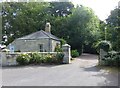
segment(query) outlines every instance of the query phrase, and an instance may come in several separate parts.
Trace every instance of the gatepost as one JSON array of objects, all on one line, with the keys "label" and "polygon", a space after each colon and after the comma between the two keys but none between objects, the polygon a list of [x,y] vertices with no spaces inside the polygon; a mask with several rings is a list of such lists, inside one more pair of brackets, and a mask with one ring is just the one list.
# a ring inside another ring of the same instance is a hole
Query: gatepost
[{"label": "gatepost", "polygon": [[62,47],[64,55],[63,62],[64,63],[68,64],[71,63],[71,46],[67,44],[63,45]]},{"label": "gatepost", "polygon": [[100,65],[104,65],[104,63],[103,59],[106,54],[107,56],[107,52],[102,49],[100,49],[100,53],[99,62]]}]

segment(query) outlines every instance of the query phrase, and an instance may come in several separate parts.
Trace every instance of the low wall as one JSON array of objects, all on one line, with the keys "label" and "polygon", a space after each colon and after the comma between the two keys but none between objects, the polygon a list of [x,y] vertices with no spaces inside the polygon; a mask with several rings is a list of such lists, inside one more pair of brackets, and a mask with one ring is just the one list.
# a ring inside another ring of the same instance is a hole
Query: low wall
[{"label": "low wall", "polygon": [[[32,53],[30,52],[16,52],[12,53],[6,52],[1,52],[0,55],[0,64],[3,66],[9,66],[14,65],[18,65],[18,63],[16,62],[16,58],[19,54]],[[39,52],[37,53],[44,54],[57,54],[57,52]]]}]

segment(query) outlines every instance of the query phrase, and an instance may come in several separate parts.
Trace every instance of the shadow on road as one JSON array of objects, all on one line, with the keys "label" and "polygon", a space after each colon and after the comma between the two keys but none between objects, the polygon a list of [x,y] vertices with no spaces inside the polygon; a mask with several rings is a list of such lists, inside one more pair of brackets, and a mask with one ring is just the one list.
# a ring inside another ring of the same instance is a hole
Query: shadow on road
[{"label": "shadow on road", "polygon": [[83,70],[87,72],[91,72],[94,73],[92,72],[97,73],[92,75],[92,77],[97,77],[102,79],[102,78],[106,80],[104,81],[100,81],[102,82],[98,83],[98,85],[107,86],[118,86],[120,81],[120,76],[119,78],[120,74],[118,73],[118,69],[113,67],[104,67],[97,66],[93,66],[89,67],[82,67]]}]

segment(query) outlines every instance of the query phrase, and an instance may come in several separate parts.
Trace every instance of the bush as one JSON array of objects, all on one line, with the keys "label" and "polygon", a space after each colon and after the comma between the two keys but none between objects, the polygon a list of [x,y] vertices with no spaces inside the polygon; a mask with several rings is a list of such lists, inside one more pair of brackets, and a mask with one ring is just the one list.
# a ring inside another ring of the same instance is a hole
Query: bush
[{"label": "bush", "polygon": [[53,59],[53,56],[49,54],[48,53],[45,57],[45,61],[43,62],[48,63],[52,63]]},{"label": "bush", "polygon": [[31,58],[30,59],[30,63],[35,63],[38,64],[36,63],[41,63],[45,60],[44,59],[41,54],[40,54],[36,52],[37,53],[30,53]]},{"label": "bush", "polygon": [[30,55],[26,54],[21,54],[17,56],[16,61],[19,63],[17,64],[24,65],[29,64],[30,59]]},{"label": "bush", "polygon": [[71,52],[71,56],[74,58],[79,56],[79,52],[76,50],[72,50]]},{"label": "bush", "polygon": [[62,53],[57,53],[55,57],[57,59],[57,63],[62,63],[63,62],[64,54]]},{"label": "bush", "polygon": [[109,54],[107,55],[103,58],[103,60],[105,64],[105,65],[110,66],[120,66],[120,53],[113,51],[107,53]]},{"label": "bush", "polygon": [[63,45],[67,43],[66,40],[65,40],[61,38],[61,45]]},{"label": "bush", "polygon": [[62,63],[63,61],[64,54],[62,53],[58,53],[55,55],[51,55],[49,54],[45,56],[45,63],[52,63],[57,64],[55,63],[59,64],[57,63]]},{"label": "bush", "polygon": [[58,52],[62,52],[62,47],[61,49],[60,45],[56,45],[55,50],[53,51]]},{"label": "bush", "polygon": [[107,52],[111,49],[111,45],[109,41],[101,41],[97,43],[95,47],[96,47],[98,52],[99,52],[100,49],[102,49]]},{"label": "bush", "polygon": [[58,53],[54,55],[49,54],[43,55],[39,53],[35,52],[37,53],[22,54],[19,55],[16,60],[20,65],[34,64],[48,63],[56,63],[54,64],[58,63],[56,64],[61,63],[62,63],[64,55],[63,53]]}]

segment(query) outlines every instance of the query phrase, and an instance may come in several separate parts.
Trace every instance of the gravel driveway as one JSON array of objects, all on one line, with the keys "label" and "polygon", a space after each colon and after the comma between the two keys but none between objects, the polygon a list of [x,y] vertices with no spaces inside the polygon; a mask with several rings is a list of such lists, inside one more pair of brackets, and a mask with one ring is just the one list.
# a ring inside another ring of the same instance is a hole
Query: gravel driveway
[{"label": "gravel driveway", "polygon": [[33,66],[15,67],[4,67],[2,72],[3,82],[3,86],[117,86],[118,84],[118,73],[115,69],[115,71],[111,71],[108,69],[104,69],[100,67],[97,66],[98,61],[97,60],[97,55],[87,54],[83,54],[83,55],[79,57],[74,60],[73,60],[71,64],[55,65],[37,66]]}]

